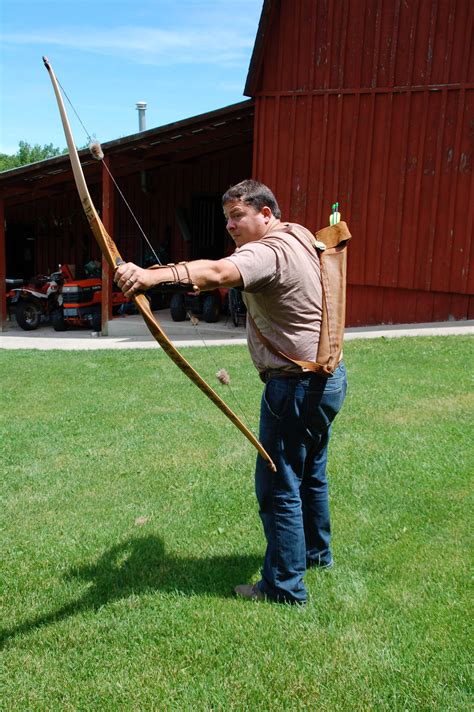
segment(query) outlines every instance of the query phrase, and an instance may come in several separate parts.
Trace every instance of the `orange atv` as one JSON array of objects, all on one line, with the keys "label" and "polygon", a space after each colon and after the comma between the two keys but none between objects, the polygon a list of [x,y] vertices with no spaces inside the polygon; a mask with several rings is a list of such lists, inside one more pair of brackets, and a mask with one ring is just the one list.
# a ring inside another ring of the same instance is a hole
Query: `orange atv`
[{"label": "orange atv", "polygon": [[[74,279],[68,265],[62,265],[61,269],[66,278],[62,289],[63,304],[62,308],[54,311],[51,316],[51,322],[55,331],[64,331],[70,326],[83,326],[90,327],[94,331],[100,331],[102,327],[101,321],[102,287],[100,264],[93,261],[84,266],[85,271],[89,276],[84,279]],[[129,301],[114,283],[112,295],[112,313],[117,313],[120,307]]]}]

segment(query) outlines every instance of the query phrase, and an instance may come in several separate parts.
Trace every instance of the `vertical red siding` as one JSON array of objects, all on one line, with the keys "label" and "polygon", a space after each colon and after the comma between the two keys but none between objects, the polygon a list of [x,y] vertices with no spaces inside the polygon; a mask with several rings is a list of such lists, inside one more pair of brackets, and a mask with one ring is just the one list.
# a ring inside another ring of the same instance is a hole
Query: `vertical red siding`
[{"label": "vertical red siding", "polygon": [[337,199],[354,236],[349,261],[350,298],[355,300],[348,308],[348,323],[428,321],[432,319],[468,318],[474,282],[471,254],[474,225],[474,185],[472,175],[474,136],[474,70],[473,27],[474,4],[469,0],[423,0],[408,2],[400,0],[282,0],[274,5],[255,93],[256,101],[253,174],[275,190],[285,216],[316,229],[326,224],[331,205]]}]

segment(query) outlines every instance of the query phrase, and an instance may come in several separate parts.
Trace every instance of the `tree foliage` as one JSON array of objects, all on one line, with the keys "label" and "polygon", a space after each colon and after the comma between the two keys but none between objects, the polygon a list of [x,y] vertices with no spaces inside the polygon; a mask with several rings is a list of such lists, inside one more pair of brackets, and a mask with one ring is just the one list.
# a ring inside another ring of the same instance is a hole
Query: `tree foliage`
[{"label": "tree foliage", "polygon": [[5,171],[28,164],[57,156],[65,153],[68,149],[61,149],[53,146],[53,144],[46,144],[43,146],[36,144],[32,146],[27,141],[20,141],[17,153],[12,155],[4,154],[0,153],[0,171]]}]

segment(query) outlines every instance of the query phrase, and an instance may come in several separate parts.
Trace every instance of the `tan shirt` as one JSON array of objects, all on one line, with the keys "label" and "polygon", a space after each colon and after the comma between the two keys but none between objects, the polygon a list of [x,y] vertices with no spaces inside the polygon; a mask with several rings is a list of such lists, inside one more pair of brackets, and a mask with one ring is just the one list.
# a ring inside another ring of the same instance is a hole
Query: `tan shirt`
[{"label": "tan shirt", "polygon": [[[245,244],[228,257],[239,270],[244,284],[243,298],[248,311],[261,332],[275,348],[299,360],[315,361],[319,339],[322,309],[322,293],[319,258],[312,244],[314,237],[306,228],[295,224],[277,222],[271,224],[269,232],[259,240]],[[290,362],[271,353],[260,341],[253,328],[251,321],[247,319],[247,337],[250,354],[254,364],[259,372],[269,369],[282,369],[301,372],[299,368]],[[288,229],[293,230],[299,239],[288,233]]]}]

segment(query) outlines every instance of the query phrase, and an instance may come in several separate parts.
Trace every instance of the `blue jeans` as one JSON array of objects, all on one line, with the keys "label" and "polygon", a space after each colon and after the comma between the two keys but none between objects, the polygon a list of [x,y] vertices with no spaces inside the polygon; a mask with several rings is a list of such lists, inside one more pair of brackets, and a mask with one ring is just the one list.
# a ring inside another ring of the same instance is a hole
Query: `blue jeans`
[{"label": "blue jeans", "polygon": [[347,383],[345,367],[343,362],[328,379],[315,374],[293,378],[274,378],[267,382],[262,397],[260,420],[260,441],[272,458],[278,470],[274,474],[260,455],[257,459],[256,472],[256,493],[267,544],[261,579],[257,587],[270,598],[281,602],[302,603],[306,600],[306,590],[303,579],[307,566],[326,566],[332,563],[330,544],[330,521],[326,467],[331,425],[345,398]]}]

